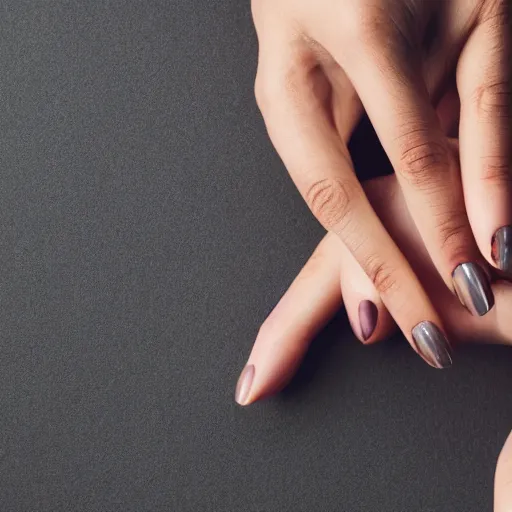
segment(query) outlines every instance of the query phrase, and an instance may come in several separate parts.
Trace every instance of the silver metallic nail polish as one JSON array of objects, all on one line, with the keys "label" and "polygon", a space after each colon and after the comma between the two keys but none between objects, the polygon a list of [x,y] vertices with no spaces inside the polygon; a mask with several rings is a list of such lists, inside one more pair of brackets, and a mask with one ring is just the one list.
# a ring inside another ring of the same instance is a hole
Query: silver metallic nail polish
[{"label": "silver metallic nail polish", "polygon": [[412,331],[412,335],[417,351],[426,362],[435,368],[442,369],[448,368],[452,366],[452,361],[451,348],[447,339],[441,330],[433,323],[429,321],[424,321],[417,325]]},{"label": "silver metallic nail polish", "polygon": [[489,279],[481,266],[475,263],[463,263],[457,267],[453,273],[453,282],[455,290],[460,301],[474,316],[484,316],[491,310],[494,305],[494,296],[491,288]]},{"label": "silver metallic nail polish", "polygon": [[506,226],[499,229],[494,235],[492,243],[492,257],[498,268],[504,272],[512,275],[512,226]]}]

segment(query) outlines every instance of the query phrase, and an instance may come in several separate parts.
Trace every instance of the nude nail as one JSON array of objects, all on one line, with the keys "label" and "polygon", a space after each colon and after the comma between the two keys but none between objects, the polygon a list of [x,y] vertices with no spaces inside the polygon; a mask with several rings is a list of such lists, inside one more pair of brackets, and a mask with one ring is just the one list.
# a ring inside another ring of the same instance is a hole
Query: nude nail
[{"label": "nude nail", "polygon": [[249,396],[250,391],[255,372],[255,368],[254,365],[247,365],[243,370],[238,380],[236,388],[235,396],[235,400],[238,404],[242,406],[247,405],[247,400]]},{"label": "nude nail", "polygon": [[452,358],[450,345],[446,337],[440,329],[433,323],[429,321],[424,321],[417,325],[412,331],[412,335],[417,351],[426,362],[432,366],[439,369],[444,369],[452,366]]}]

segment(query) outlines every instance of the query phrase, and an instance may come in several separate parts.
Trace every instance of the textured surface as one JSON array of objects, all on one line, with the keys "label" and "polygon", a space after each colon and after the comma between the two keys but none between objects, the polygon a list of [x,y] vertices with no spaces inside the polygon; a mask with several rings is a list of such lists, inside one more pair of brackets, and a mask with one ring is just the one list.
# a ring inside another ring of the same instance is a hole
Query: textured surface
[{"label": "textured surface", "polygon": [[293,385],[280,397],[243,411],[233,403],[234,386],[259,324],[322,236],[269,145],[252,97],[256,47],[248,1],[11,1],[0,6],[0,227],[0,508],[3,512],[146,511],[201,512],[403,511],[432,512],[490,510],[495,457],[512,423],[512,351],[502,348],[475,348],[458,351],[453,369],[444,373],[429,369],[400,338],[369,350],[355,342],[342,315],[322,334]]}]

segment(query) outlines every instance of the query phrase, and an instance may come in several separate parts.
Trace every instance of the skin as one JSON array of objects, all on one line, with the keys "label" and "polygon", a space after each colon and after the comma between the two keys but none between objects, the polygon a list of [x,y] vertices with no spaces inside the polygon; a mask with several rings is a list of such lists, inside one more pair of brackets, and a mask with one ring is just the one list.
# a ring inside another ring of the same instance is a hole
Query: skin
[{"label": "skin", "polygon": [[512,509],[512,433],[508,439],[501,453],[498,463],[495,482],[495,512],[510,512]]},{"label": "skin", "polygon": [[[246,368],[252,368],[252,381],[241,405],[247,405],[277,392],[285,386],[294,374],[312,340],[344,303],[356,333],[361,336],[357,327],[357,307],[361,300],[371,298],[376,301],[377,292],[354,258],[335,235],[327,234],[276,307],[262,325],[249,358]],[[414,266],[423,278],[425,286],[433,300],[438,305],[441,316],[447,328],[460,343],[478,342],[512,344],[512,331],[509,320],[512,309],[512,284],[504,281],[498,281],[493,286],[497,305],[490,314],[482,318],[471,316],[445,288],[434,267],[411,219],[408,215],[404,199],[394,177],[386,177],[367,183],[365,189],[372,204],[383,217],[384,222],[401,247],[414,260]],[[495,512],[512,512],[512,433],[499,458],[495,481]],[[388,336],[394,327],[392,320],[383,305],[379,303],[379,319],[376,331],[369,342],[374,343]]]},{"label": "skin", "polygon": [[[410,329],[425,320],[435,323],[457,343],[478,342],[512,344],[512,332],[507,322],[512,308],[512,285],[504,280],[508,276],[490,270],[497,265],[491,256],[492,237],[499,228],[512,224],[508,131],[510,116],[508,3],[504,0],[252,0],[253,14],[260,46],[256,96],[272,141],[313,214],[329,232],[260,330],[237,390],[237,401],[244,406],[281,390],[294,374],[311,341],[344,303],[356,336],[363,340],[358,314],[360,301],[371,300],[378,309],[378,324],[366,344],[384,339],[397,325],[414,347]],[[397,175],[362,185],[356,180],[346,143],[365,108]],[[496,306],[483,318],[471,317],[454,297],[452,273],[460,263],[476,262],[495,280],[492,287]],[[501,453],[496,471],[495,512],[512,511],[512,434]],[[451,89],[453,76],[460,103],[459,143],[447,138],[453,127],[454,100]]]},{"label": "skin", "polygon": [[[259,41],[259,62],[255,93],[273,143],[298,188],[314,215],[351,255],[368,278],[367,287],[386,308],[413,347],[413,328],[426,320],[449,334],[414,264],[392,236],[354,175],[347,143],[364,107],[396,172],[397,183],[403,194],[404,204],[444,286],[454,294],[453,273],[460,263],[474,262],[485,269],[483,280],[488,278],[493,262],[490,245],[496,230],[512,223],[510,199],[512,188],[508,159],[509,85],[506,67],[508,60],[507,0],[252,0],[253,14]],[[455,155],[436,110],[454,79],[460,102],[460,159]]]},{"label": "skin", "polygon": [[[334,234],[327,234],[278,304],[261,326],[247,363],[257,368],[249,391],[242,405],[247,405],[259,399],[280,391],[292,377],[315,336],[319,333],[344,304],[355,334],[363,341],[359,326],[358,307],[362,300],[372,300],[378,307],[378,322],[374,334],[364,343],[371,344],[387,338],[395,328],[394,322],[373,285],[351,254]],[[431,299],[437,305],[440,317],[455,344],[480,342],[512,345],[512,330],[510,326],[510,312],[512,308],[512,283],[499,279],[492,285],[496,300],[496,307],[485,317],[473,317],[444,286],[431,261],[415,226],[408,212],[403,195],[393,175],[371,181],[365,184],[365,190],[373,206],[381,217],[385,226],[411,261]]]}]

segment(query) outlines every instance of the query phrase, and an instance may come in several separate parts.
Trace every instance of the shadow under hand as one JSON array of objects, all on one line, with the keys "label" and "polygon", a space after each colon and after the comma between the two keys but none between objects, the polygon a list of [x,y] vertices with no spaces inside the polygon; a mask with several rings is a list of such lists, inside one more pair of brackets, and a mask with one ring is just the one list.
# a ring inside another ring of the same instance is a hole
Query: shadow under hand
[{"label": "shadow under hand", "polygon": [[368,117],[364,115],[354,132],[349,143],[349,151],[352,157],[356,174],[360,182],[366,181],[374,178],[393,174],[393,168],[384,150]]},{"label": "shadow under hand", "polygon": [[[291,381],[278,396],[280,400],[288,400],[302,394],[306,388],[311,388],[314,380],[328,378],[329,371],[339,374],[342,368],[346,368],[354,354],[354,347],[364,349],[353,333],[345,310],[341,309],[331,321],[316,338],[312,343],[297,372]],[[352,136],[349,145],[349,149],[353,159],[357,176],[360,181],[368,180],[393,173],[393,169],[368,117],[364,115]]]},{"label": "shadow under hand", "polygon": [[317,379],[324,378],[328,374],[330,369],[336,372],[344,365],[349,364],[349,350],[347,350],[348,342],[355,342],[355,337],[352,332],[345,310],[341,309],[331,321],[319,334],[311,344],[309,349],[298,369],[291,381],[278,396],[284,400],[295,399],[297,395],[304,393],[305,389],[312,387],[312,383]]}]

